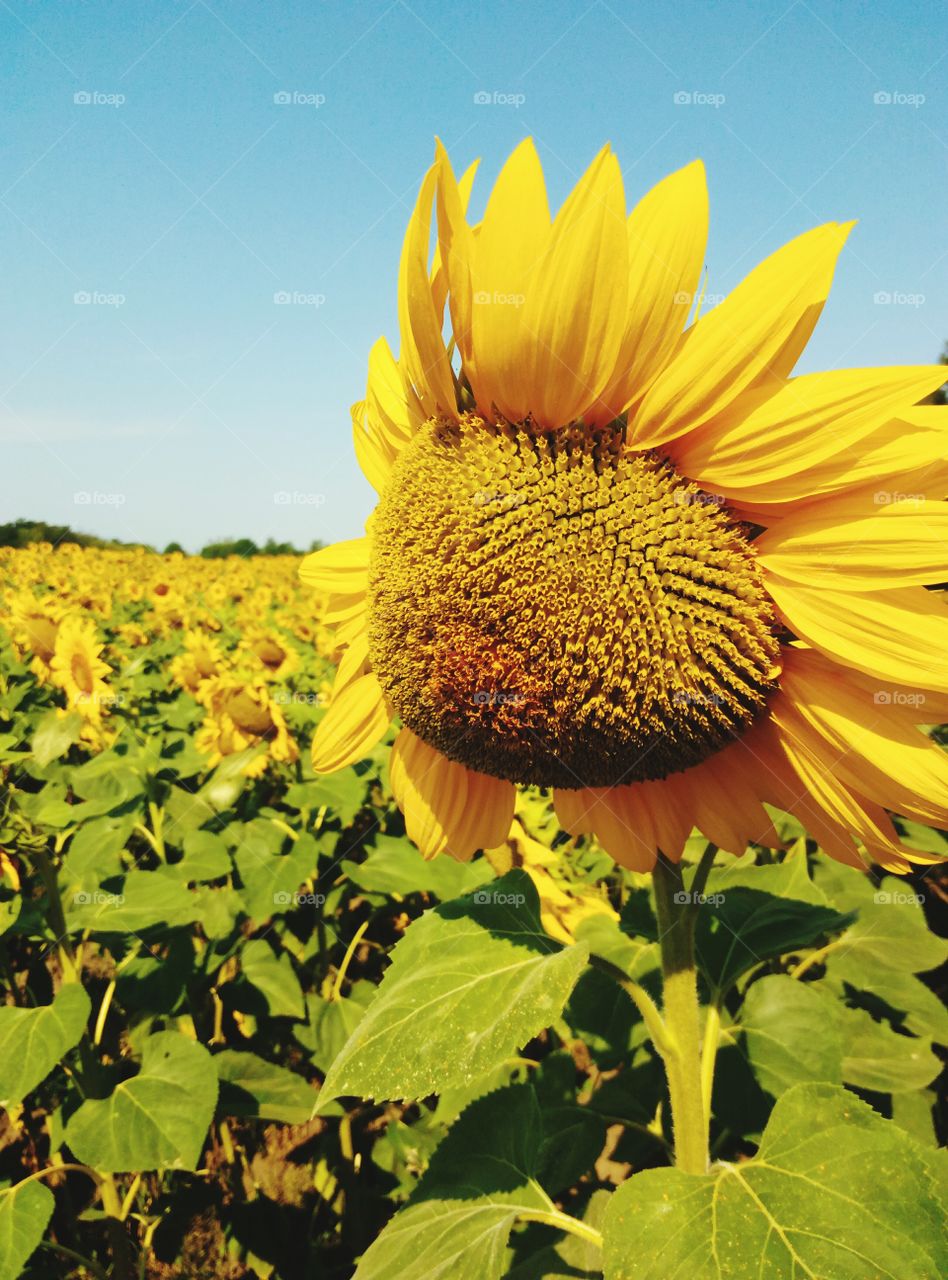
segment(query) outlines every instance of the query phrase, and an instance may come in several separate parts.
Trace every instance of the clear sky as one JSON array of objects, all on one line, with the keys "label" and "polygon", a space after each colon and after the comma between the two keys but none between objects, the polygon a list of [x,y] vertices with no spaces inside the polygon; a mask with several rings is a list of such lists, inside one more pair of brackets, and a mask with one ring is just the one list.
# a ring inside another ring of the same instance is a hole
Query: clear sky
[{"label": "clear sky", "polygon": [[664,174],[699,155],[707,164],[711,199],[708,293],[726,293],[759,258],[811,225],[830,219],[860,219],[838,269],[834,293],[800,369],[936,360],[948,332],[948,110],[948,39],[941,0],[624,3],[619,0],[467,3],[248,0],[97,0],[68,4],[1,0],[0,45],[4,126],[0,143],[3,341],[0,345],[0,521],[28,515],[123,539],[197,546],[219,534],[287,538],[299,544],[358,535],[373,499],[353,460],[348,405],[363,395],[366,352],[381,332],[397,347],[395,281],[405,220],[438,133],[459,168],[483,156],[474,213],[505,155],[527,133],[536,138],[556,207],[604,141],[611,141],[623,166],[630,203]]}]

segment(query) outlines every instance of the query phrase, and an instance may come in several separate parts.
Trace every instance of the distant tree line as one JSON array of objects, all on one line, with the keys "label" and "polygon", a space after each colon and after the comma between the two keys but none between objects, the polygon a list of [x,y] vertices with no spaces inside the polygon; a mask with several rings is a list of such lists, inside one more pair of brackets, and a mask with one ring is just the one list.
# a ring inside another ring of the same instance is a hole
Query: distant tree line
[{"label": "distant tree line", "polygon": [[[75,531],[66,525],[57,525],[40,520],[18,519],[0,526],[0,547],[22,548],[37,542],[47,542],[53,545],[73,544],[85,547],[114,548],[141,546],[153,552],[155,548],[143,543],[132,543],[106,539]],[[219,539],[208,543],[197,553],[204,558],[213,559],[236,555],[245,557],[283,555],[301,555],[306,552],[285,541],[281,542],[269,537],[261,547],[252,538],[237,538]],[[179,542],[173,541],[164,548],[165,555],[174,552],[188,554]],[[318,550],[323,544],[316,539],[307,550]]]}]

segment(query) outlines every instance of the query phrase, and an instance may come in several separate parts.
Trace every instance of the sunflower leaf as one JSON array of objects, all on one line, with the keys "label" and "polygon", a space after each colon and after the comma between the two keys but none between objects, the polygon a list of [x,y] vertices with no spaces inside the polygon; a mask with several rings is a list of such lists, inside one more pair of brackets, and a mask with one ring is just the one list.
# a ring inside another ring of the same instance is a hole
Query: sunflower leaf
[{"label": "sunflower leaf", "polygon": [[613,1194],[604,1219],[605,1280],[662,1280],[672,1274],[687,1274],[691,1280],[756,1280],[765,1273],[769,1280],[832,1279],[939,1280],[948,1272],[948,1242],[941,1231],[948,1192],[944,1156],[926,1150],[847,1091],[826,1084],[799,1084],[777,1101],[755,1159],[739,1164],[719,1163],[704,1177],[669,1169],[648,1170],[632,1177]]},{"label": "sunflower leaf", "polygon": [[50,1005],[32,1008],[0,1007],[0,1106],[9,1107],[19,1102],[40,1083],[78,1042],[92,1010],[89,998],[82,986],[72,983],[62,987]]},{"label": "sunflower leaf", "polygon": [[47,1187],[36,1181],[22,1183],[0,1191],[0,1280],[16,1280],[23,1274],[23,1267],[41,1241],[55,1206],[54,1196]]},{"label": "sunflower leaf", "polygon": [[587,949],[579,945],[563,947],[546,935],[539,920],[539,899],[529,877],[519,869],[468,896],[430,910],[412,924],[396,947],[377,995],[329,1071],[320,1096],[320,1106],[332,1098],[351,1095],[379,1099],[418,1099],[473,1080],[510,1056],[558,1017],[587,959]]}]

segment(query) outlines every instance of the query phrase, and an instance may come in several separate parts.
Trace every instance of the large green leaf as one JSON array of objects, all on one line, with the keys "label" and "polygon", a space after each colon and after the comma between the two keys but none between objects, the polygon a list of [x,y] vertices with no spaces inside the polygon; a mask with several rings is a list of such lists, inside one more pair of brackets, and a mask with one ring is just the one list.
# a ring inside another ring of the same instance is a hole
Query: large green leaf
[{"label": "large green leaf", "polygon": [[760,866],[737,864],[711,873],[705,893],[707,900],[698,914],[695,939],[697,962],[709,984],[718,992],[727,990],[742,974],[771,958],[809,946],[824,936],[841,932],[854,918],[827,906],[819,889],[809,880],[803,855],[792,855],[782,863]]},{"label": "large green leaf", "polygon": [[853,951],[843,949],[828,956],[824,985],[847,997],[850,1002],[884,1015],[894,1022],[919,1036],[929,1036],[939,1044],[948,1045],[948,1009],[925,983],[913,974],[876,963],[867,964],[858,949]]},{"label": "large green leaf", "polygon": [[[293,909],[300,885],[314,873],[318,865],[319,848],[315,839],[308,835],[300,836],[287,854],[280,854],[253,837],[249,825],[242,832],[236,846],[235,860],[242,884],[241,894],[248,914],[255,923],[270,919],[273,915]],[[271,827],[274,841],[279,845],[281,834]]]},{"label": "large green leaf", "polygon": [[934,1080],[941,1072],[941,1062],[932,1050],[930,1041],[898,1033],[885,1024],[874,1020],[868,1011],[840,1006],[839,1011],[843,1036],[843,1078],[847,1083],[878,1092],[897,1093],[923,1088]]},{"label": "large green leaf", "polygon": [[450,858],[425,859],[418,850],[406,840],[387,836],[380,836],[364,861],[360,863],[344,859],[340,867],[354,883],[368,892],[403,895],[421,891],[433,894],[444,902],[471,891],[481,884],[494,878],[494,871],[486,858],[465,864]]},{"label": "large green leaf", "polygon": [[212,1058],[221,1086],[218,1109],[221,1114],[252,1117],[291,1124],[301,1124],[308,1120],[312,1111],[315,1090],[300,1076],[281,1066],[266,1061],[253,1053],[225,1049]]},{"label": "large green leaf", "polygon": [[392,952],[392,960],[373,1003],[330,1069],[319,1099],[351,1095],[380,1099],[418,1099],[485,1074],[557,1018],[589,955],[584,946],[563,947],[549,938],[540,924],[538,896],[530,878],[519,869],[469,896],[430,910],[412,924]]},{"label": "large green leaf", "polygon": [[91,1010],[89,997],[81,986],[71,983],[62,987],[50,1005],[31,1008],[8,1006],[0,1008],[0,1106],[8,1107],[20,1102],[36,1085],[40,1083],[78,1042],[87,1023]]},{"label": "large green leaf", "polygon": [[407,1207],[396,1215],[364,1255],[353,1280],[483,1280],[497,1280],[503,1274],[507,1239],[519,1212],[548,1212],[554,1207],[536,1179],[541,1139],[541,1118],[536,1098],[530,1086],[514,1085],[481,1098],[460,1116],[435,1152],[428,1169]]},{"label": "large green leaf", "polygon": [[152,871],[133,869],[121,880],[105,882],[111,887],[78,889],[64,902],[66,919],[71,932],[90,930],[100,933],[138,933],[151,928],[173,928],[193,923],[200,919],[201,909],[199,900],[169,868],[159,868]]},{"label": "large green leaf", "polygon": [[65,754],[74,743],[78,742],[82,727],[82,717],[77,711],[64,714],[57,710],[51,710],[41,720],[34,734],[31,745],[33,757],[39,765],[44,766]]},{"label": "large green leaf", "polygon": [[55,1206],[55,1200],[49,1189],[37,1181],[18,1184],[0,1192],[0,1280],[20,1280],[23,1267],[41,1241]]},{"label": "large green leaf", "polygon": [[751,985],[741,1010],[739,1024],[743,1034],[745,1050],[760,1086],[776,1098],[794,1085],[806,1081],[842,1084],[843,1045],[835,1001],[809,985],[785,975],[768,975]]},{"label": "large green leaf", "polygon": [[271,1016],[287,1017],[301,1019],[307,1015],[303,992],[289,956],[284,951],[277,954],[266,939],[254,939],[245,944],[241,953],[241,968],[245,979],[261,993]]},{"label": "large green leaf", "polygon": [[203,1046],[175,1032],[160,1032],[145,1039],[140,1072],[117,1085],[110,1097],[84,1101],[66,1126],[65,1140],[78,1159],[105,1174],[171,1168],[194,1170],[214,1111],[219,1081],[211,1056]]},{"label": "large green leaf", "polygon": [[786,1092],[776,1103],[756,1157],[746,1163],[719,1163],[704,1177],[670,1169],[647,1170],[632,1177],[615,1192],[605,1214],[605,1280],[664,1280],[676,1274],[699,1280],[867,1280],[942,1280],[948,1272],[948,1240],[943,1233],[946,1189],[944,1159],[915,1144],[901,1128],[884,1119],[853,1095],[832,1085],[801,1084]]}]

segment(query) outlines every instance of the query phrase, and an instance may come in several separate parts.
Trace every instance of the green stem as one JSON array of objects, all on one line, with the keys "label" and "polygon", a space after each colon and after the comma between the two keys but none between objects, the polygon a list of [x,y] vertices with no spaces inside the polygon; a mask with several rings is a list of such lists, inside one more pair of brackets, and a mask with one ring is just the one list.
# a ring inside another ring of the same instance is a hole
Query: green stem
[{"label": "green stem", "polygon": [[595,954],[590,957],[590,965],[609,975],[630,997],[642,1016],[653,1043],[663,1058],[672,1048],[665,1025],[657,1007],[645,988],[631,978],[618,966]]},{"label": "green stem", "polygon": [[680,866],[673,864],[660,854],[653,872],[653,880],[659,929],[662,967],[664,1024],[671,1043],[671,1051],[665,1056],[674,1134],[676,1165],[687,1173],[705,1174],[708,1167],[708,1117],[702,1095],[699,1010],[694,953],[695,906],[691,897],[701,893],[714,856],[713,845],[703,857],[689,891],[685,891]]},{"label": "green stem", "polygon": [[516,1216],[520,1221],[541,1223],[559,1229],[576,1236],[600,1249],[602,1248],[603,1240],[601,1233],[594,1228],[571,1216],[554,1209],[550,1211],[536,1210],[518,1210]]}]

